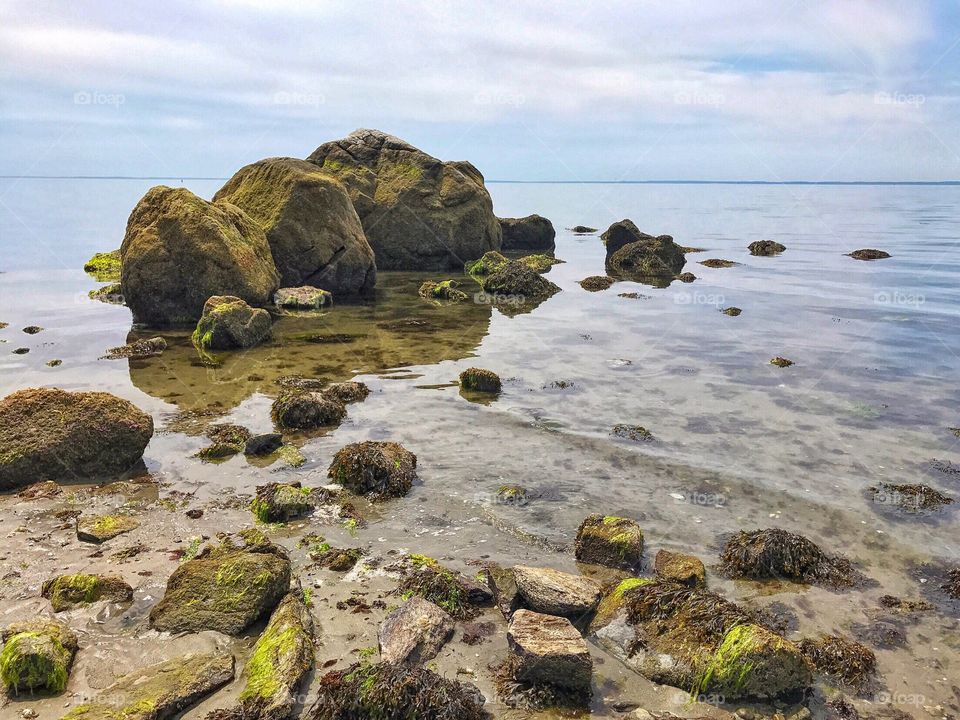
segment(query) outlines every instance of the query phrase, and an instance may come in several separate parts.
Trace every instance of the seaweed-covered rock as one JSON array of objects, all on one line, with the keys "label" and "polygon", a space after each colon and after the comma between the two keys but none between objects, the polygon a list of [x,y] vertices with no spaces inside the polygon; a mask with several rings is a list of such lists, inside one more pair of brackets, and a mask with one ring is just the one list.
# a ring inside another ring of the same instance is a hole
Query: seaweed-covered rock
[{"label": "seaweed-covered rock", "polygon": [[131,213],[121,249],[122,263],[121,284],[125,301],[132,311],[135,321],[152,325],[168,325],[199,320],[208,298],[218,295],[236,296],[253,306],[266,306],[280,281],[266,237],[255,221],[234,205],[222,202],[210,203],[198,197],[186,189],[157,186],[148,191]]},{"label": "seaweed-covered rock", "polygon": [[394,666],[388,663],[371,664],[357,663],[344,670],[328,673],[321,678],[316,701],[305,715],[305,720],[357,720],[369,718],[380,720],[487,720],[492,716],[484,710],[485,697],[475,686],[447,679],[423,667]]},{"label": "seaweed-covered rock", "polygon": [[248,214],[264,231],[283,286],[312,285],[322,287],[338,296],[369,292],[376,283],[376,267],[373,250],[368,241],[350,196],[342,185],[312,163],[292,158],[275,157],[262,160],[241,168],[214,196],[214,201],[232,203]]},{"label": "seaweed-covered rock", "polygon": [[502,389],[502,384],[498,375],[492,371],[479,368],[469,368],[461,373],[459,377],[461,388],[472,391],[490,393],[499,393]]},{"label": "seaweed-covered rock", "polygon": [[555,265],[566,262],[550,255],[542,254],[533,254],[521,257],[516,260],[538,273],[546,273]]},{"label": "seaweed-covered rock", "polygon": [[97,300],[109,304],[122,305],[125,303],[122,292],[122,285],[118,282],[114,282],[88,292],[88,297],[93,300]]},{"label": "seaweed-covered rock", "polygon": [[612,584],[604,589],[600,602],[590,624],[590,631],[595,632],[605,627],[616,619],[617,615],[623,611],[627,598],[628,592],[634,588],[653,583],[654,580],[647,578],[628,577]]},{"label": "seaweed-covered rock", "polygon": [[654,564],[655,572],[659,579],[693,587],[701,587],[705,585],[705,568],[703,562],[694,556],[661,550],[656,555]]},{"label": "seaweed-covered rock", "polygon": [[406,597],[418,596],[438,606],[456,619],[466,619],[474,616],[479,612],[478,606],[486,604],[492,599],[492,593],[474,580],[444,566],[434,559],[423,555],[408,555],[398,564],[403,576],[396,592]]},{"label": "seaweed-covered rock", "polygon": [[213,296],[208,299],[204,306],[201,317],[192,336],[193,345],[204,351],[217,351],[251,347],[263,343],[271,337],[272,327],[272,320],[269,313],[261,308],[253,308],[240,298],[231,296]]},{"label": "seaweed-covered rock", "polygon": [[282,392],[272,404],[271,415],[274,423],[281,428],[306,429],[338,425],[346,415],[346,409],[341,402],[322,393],[305,391],[288,390]]},{"label": "seaweed-covered rock", "polygon": [[629,244],[643,240],[651,240],[655,237],[640,231],[637,227],[634,222],[628,219],[625,219],[611,224],[606,231],[601,234],[601,240],[605,244],[607,259],[623,247]]},{"label": "seaweed-covered rock", "polygon": [[91,275],[99,282],[114,282],[120,280],[121,272],[121,254],[119,249],[108,252],[96,252],[84,265],[84,271]]},{"label": "seaweed-covered rock", "polygon": [[808,687],[811,681],[811,673],[803,655],[795,644],[756,624],[743,624],[731,628],[704,669],[697,690],[704,694],[716,694],[729,698],[770,698],[798,693]]},{"label": "seaweed-covered rock", "polygon": [[105,356],[100,359],[142,359],[159,355],[163,353],[167,348],[167,344],[164,338],[158,336],[151,338],[139,339],[121,346],[110,348]]},{"label": "seaweed-covered rock", "polygon": [[699,261],[699,264],[711,268],[716,269],[729,268],[738,265],[736,262],[720,258],[710,258],[710,259]]},{"label": "seaweed-covered rock", "polygon": [[630,569],[639,565],[642,557],[644,542],[642,530],[635,521],[625,518],[593,514],[584,519],[578,530],[575,546],[575,556],[579,561],[619,568]]},{"label": "seaweed-covered rock", "polygon": [[606,263],[607,273],[616,278],[658,284],[668,282],[679,275],[686,262],[682,248],[674,242],[669,234],[656,237],[647,236],[638,240],[623,245],[611,252],[611,244],[608,240]]},{"label": "seaweed-covered rock", "polygon": [[112,476],[128,470],[138,462],[153,434],[153,419],[127,401],[108,393],[98,392],[69,392],[54,388],[35,388],[18,391],[0,401],[0,489],[16,488],[43,479],[58,481]]},{"label": "seaweed-covered rock", "polygon": [[479,171],[468,162],[442,162],[397,138],[376,130],[358,129],[344,139],[326,143],[315,150],[307,159],[340,181],[347,189],[375,255],[377,267],[382,270],[446,270],[461,267],[466,259],[479,257],[488,250],[499,250],[502,239],[500,226],[493,213],[491,200]]},{"label": "seaweed-covered rock", "polygon": [[620,438],[636,442],[650,442],[654,440],[653,434],[645,427],[638,425],[632,425],[624,423],[619,423],[611,429],[611,435]]},{"label": "seaweed-covered rock", "polygon": [[899,509],[909,513],[918,513],[939,509],[954,502],[953,498],[942,493],[927,485],[907,483],[902,484],[890,483],[881,483],[868,489],[873,494],[873,502],[877,505],[887,506]]},{"label": "seaweed-covered rock", "polygon": [[243,451],[245,455],[256,456],[266,456],[278,450],[283,444],[282,434],[278,433],[266,433],[252,436],[246,441]]},{"label": "seaweed-covered rock", "polygon": [[434,658],[453,633],[454,629],[453,620],[449,614],[433,603],[414,595],[386,617],[379,628],[378,637],[381,660],[387,663],[397,665],[407,664],[411,665],[422,664]]},{"label": "seaweed-covered rock", "polygon": [[207,546],[194,558],[180,565],[168,579],[165,595],[150,612],[150,625],[153,629],[175,633],[214,630],[230,635],[237,635],[273,609],[288,591],[291,577],[291,566],[285,551],[254,530],[242,533],[243,545],[237,545],[229,537],[218,546]]},{"label": "seaweed-covered rock", "polygon": [[174,658],[130,673],[98,693],[95,701],[74,706],[61,720],[169,720],[234,679],[234,657],[229,654],[201,653]]},{"label": "seaweed-covered rock", "polygon": [[318,310],[332,304],[333,300],[332,293],[324,289],[303,285],[305,286],[280,288],[274,295],[274,304],[279,308],[289,310]]},{"label": "seaweed-covered rock", "polygon": [[417,456],[396,442],[366,441],[348,445],[342,448],[336,453],[328,471],[329,477],[355,494],[371,495],[376,498],[401,497],[409,491],[416,477]]},{"label": "seaweed-covered rock", "polygon": [[555,230],[549,219],[533,214],[522,218],[498,218],[502,233],[502,250],[507,251],[539,251],[552,252],[555,248]]},{"label": "seaweed-covered rock", "polygon": [[513,260],[508,262],[497,270],[484,278],[482,285],[484,291],[490,294],[520,297],[526,302],[532,302],[548,298],[560,291],[559,287],[520,261]]},{"label": "seaweed-covered rock", "polygon": [[73,660],[78,648],[77,637],[66,625],[55,620],[44,618],[13,624],[3,630],[2,639],[4,644],[0,657],[0,677],[9,694],[14,695],[24,692],[44,691],[59,694],[65,690]]},{"label": "seaweed-covered rock", "polygon": [[770,364],[782,368],[791,367],[794,363],[793,361],[783,357],[777,356],[770,360]]},{"label": "seaweed-covered rock", "polygon": [[484,570],[484,576],[495,603],[505,618],[509,620],[515,611],[520,607],[522,600],[518,590],[514,573],[512,569],[502,567],[492,562]]},{"label": "seaweed-covered rock", "polygon": [[552,615],[566,616],[578,619],[590,613],[596,606],[600,598],[600,585],[591,579],[558,571],[548,568],[537,568],[526,566],[514,566],[513,571],[518,590],[525,607],[536,612]]},{"label": "seaweed-covered rock", "polygon": [[111,602],[127,602],[133,599],[133,588],[120,577],[79,573],[74,575],[61,575],[44,582],[41,589],[42,597],[49,599],[55,612],[66,610],[104,600]]},{"label": "seaweed-covered rock", "polygon": [[849,257],[856,259],[866,261],[891,258],[891,256],[888,252],[876,249],[860,249],[847,254]]},{"label": "seaweed-covered rock", "polygon": [[862,576],[847,559],[839,556],[832,557],[823,552],[820,547],[805,537],[780,529],[765,529],[753,531],[739,531],[728,540],[721,553],[721,571],[733,577],[755,579],[784,579],[838,588],[851,587],[861,582]]},{"label": "seaweed-covered rock", "polygon": [[77,523],[77,536],[80,541],[100,544],[123,534],[133,531],[139,527],[139,522],[132,517],[120,515],[102,515],[98,516],[86,515],[78,518]]},{"label": "seaweed-covered rock", "polygon": [[510,670],[513,680],[524,685],[535,687],[560,688],[589,697],[592,679],[592,659],[586,643],[580,634],[568,619],[522,609],[516,611],[510,621],[507,637],[511,655]]},{"label": "seaweed-covered rock", "polygon": [[307,514],[329,497],[328,493],[323,490],[302,487],[299,482],[288,484],[272,482],[256,487],[256,496],[249,507],[258,521],[266,523],[286,522],[290,520]]},{"label": "seaweed-covered rock", "polygon": [[570,231],[576,234],[589,234],[597,232],[597,228],[593,228],[588,226],[582,225],[577,225],[569,229]]},{"label": "seaweed-covered rock", "polygon": [[592,292],[596,292],[605,290],[612,286],[617,281],[613,278],[608,276],[598,276],[590,276],[578,282],[583,289]]},{"label": "seaweed-covered rock", "polygon": [[778,242],[767,240],[751,242],[748,248],[751,255],[756,256],[771,256],[779,254],[785,251],[786,247]]},{"label": "seaweed-covered rock", "polygon": [[364,383],[356,381],[345,381],[331,384],[323,390],[324,395],[345,404],[362,401],[369,395],[370,391],[369,387]]},{"label": "seaweed-covered rock", "polygon": [[479,259],[466,262],[464,265],[464,272],[478,280],[497,271],[509,262],[507,258],[499,252],[495,251],[485,252]]},{"label": "seaweed-covered rock", "polygon": [[422,298],[438,301],[462,302],[468,299],[468,295],[464,292],[458,289],[459,283],[454,280],[445,280],[440,282],[426,281],[421,284],[418,293]]},{"label": "seaweed-covered rock", "polygon": [[875,653],[863,644],[833,635],[825,635],[817,639],[803,639],[799,644],[799,649],[817,672],[835,680],[841,685],[853,688],[858,691],[862,689],[876,672],[877,664]]}]

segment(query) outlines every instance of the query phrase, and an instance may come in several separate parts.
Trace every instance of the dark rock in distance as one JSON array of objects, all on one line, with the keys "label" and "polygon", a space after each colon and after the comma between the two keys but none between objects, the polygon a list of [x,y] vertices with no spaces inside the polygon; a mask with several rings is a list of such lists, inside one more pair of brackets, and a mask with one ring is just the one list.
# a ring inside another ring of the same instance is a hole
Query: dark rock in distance
[{"label": "dark rock in distance", "polygon": [[548,219],[536,214],[532,214],[523,218],[498,218],[502,232],[502,250],[507,251],[540,251],[552,253],[555,248],[555,231],[553,225]]}]

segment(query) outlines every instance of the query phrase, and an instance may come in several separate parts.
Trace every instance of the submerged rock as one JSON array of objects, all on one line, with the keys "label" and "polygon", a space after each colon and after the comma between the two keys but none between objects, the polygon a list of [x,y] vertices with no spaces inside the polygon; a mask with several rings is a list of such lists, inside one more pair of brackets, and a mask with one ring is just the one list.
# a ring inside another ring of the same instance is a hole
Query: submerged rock
[{"label": "submerged rock", "polygon": [[120,577],[86,574],[61,575],[44,582],[41,589],[41,596],[50,600],[54,611],[58,612],[104,600],[111,602],[127,602],[133,599],[133,588]]},{"label": "submerged rock", "polygon": [[654,440],[654,436],[649,430],[642,426],[636,425],[630,425],[621,423],[614,426],[610,432],[613,436],[637,442],[649,442]]},{"label": "submerged rock", "polygon": [[98,282],[112,282],[120,280],[121,270],[121,252],[119,249],[108,252],[99,252],[94,254],[84,265],[83,270],[93,276]]},{"label": "submerged rock", "polygon": [[453,620],[449,614],[436,605],[418,596],[413,596],[386,617],[380,627],[378,637],[381,660],[392,665],[412,665],[423,664],[433,659],[452,635],[454,630]]},{"label": "submerged rock", "polygon": [[555,230],[552,224],[548,219],[536,214],[532,214],[523,218],[498,218],[502,233],[502,250],[507,251],[538,251],[553,252],[555,248]]},{"label": "submerged rock", "polygon": [[121,249],[123,295],[137,322],[153,325],[166,325],[198,321],[208,299],[218,295],[235,296],[255,307],[266,305],[279,284],[279,278],[264,231],[243,211],[229,203],[209,203],[184,188],[157,186],[148,191],[131,213]]},{"label": "submerged rock", "polygon": [[346,409],[341,402],[321,392],[295,391],[282,391],[272,405],[271,412],[272,419],[279,427],[295,429],[310,429],[327,426],[334,426],[340,423],[346,415]]},{"label": "submerged rock", "polygon": [[376,266],[374,255],[349,194],[343,186],[312,163],[297,159],[278,157],[265,159],[241,168],[214,196],[214,202],[232,203],[248,214],[264,231],[283,286],[311,285],[325,288],[336,297],[372,291],[376,281]]},{"label": "submerged rock", "polygon": [[280,288],[274,295],[274,303],[278,308],[290,310],[317,310],[333,304],[333,296],[329,291],[311,286],[302,286],[298,287],[288,287]]},{"label": "submerged rock", "polygon": [[555,265],[560,264],[564,264],[565,261],[561,260],[550,255],[542,254],[533,254],[518,258],[518,261],[538,273],[546,273]]},{"label": "submerged rock", "polygon": [[591,694],[593,662],[587,644],[570,621],[565,618],[520,609],[515,612],[509,624],[507,639],[510,650],[509,671],[511,678],[525,688],[539,690],[549,698],[545,704],[582,704]]},{"label": "submerged rock", "polygon": [[785,251],[786,247],[778,242],[767,240],[751,242],[748,248],[751,255],[756,256],[771,256],[776,255]]},{"label": "submerged rock", "polygon": [[705,568],[703,562],[694,556],[663,550],[659,550],[655,558],[654,567],[657,577],[661,580],[692,587],[705,587]]},{"label": "submerged rock", "polygon": [[770,360],[770,364],[774,365],[781,368],[785,368],[793,365],[794,362],[786,358],[778,356]]},{"label": "submerged rock", "polygon": [[724,259],[716,258],[711,258],[703,261],[699,261],[699,264],[707,267],[716,269],[733,267],[739,264],[738,263]]},{"label": "submerged rock", "polygon": [[608,274],[616,278],[656,284],[667,283],[679,275],[686,261],[682,248],[674,242],[672,237],[668,235],[654,237],[641,233],[642,238],[620,245],[621,241],[626,240],[619,231],[607,243],[606,267]]},{"label": "submerged rock", "polygon": [[162,354],[167,348],[167,344],[164,338],[158,337],[137,340],[131,343],[109,349],[106,355],[100,359],[141,359],[156,356]]},{"label": "submerged rock", "polygon": [[356,381],[345,381],[331,384],[322,391],[324,395],[345,404],[364,401],[371,391],[366,384]]},{"label": "submerged rock", "polygon": [[453,302],[461,302],[468,299],[468,295],[464,292],[458,289],[459,283],[454,280],[446,280],[441,282],[425,281],[420,287],[418,293],[422,298],[433,300],[443,300]]},{"label": "submerged rock", "polygon": [[644,540],[642,531],[635,521],[625,518],[593,514],[584,519],[578,530],[575,545],[575,556],[579,561],[617,568],[632,569],[640,564],[643,552]]},{"label": "submerged rock", "polygon": [[101,544],[122,534],[128,533],[138,528],[140,523],[132,517],[117,515],[103,515],[99,516],[81,516],[77,521],[77,536],[80,541]]},{"label": "submerged rock", "polygon": [[892,256],[885,251],[874,249],[860,249],[847,254],[849,256],[855,259],[868,261],[889,258]]},{"label": "submerged rock", "polygon": [[169,578],[164,596],[150,612],[150,627],[161,632],[198,632],[204,630],[214,630],[230,635],[237,635],[274,608],[289,589],[291,574],[290,562],[283,548],[273,544],[257,531],[247,531],[242,534],[243,546],[238,546],[229,538],[218,546],[206,546],[195,558],[180,565]]},{"label": "submerged rock", "polygon": [[336,453],[328,471],[328,476],[351,492],[360,495],[370,495],[376,499],[404,496],[410,489],[416,477],[417,456],[396,442],[366,441],[345,446]]},{"label": "submerged rock", "polygon": [[953,498],[943,494],[931,487],[921,484],[902,484],[880,483],[879,485],[869,488],[875,504],[894,507],[910,513],[916,513],[929,510],[936,510],[954,502]]},{"label": "submerged rock", "polygon": [[13,624],[4,629],[1,635],[4,644],[0,657],[0,679],[10,695],[17,695],[22,692],[44,691],[59,694],[65,690],[73,660],[78,649],[77,637],[64,623],[43,617],[32,620]]},{"label": "submerged rock", "polygon": [[612,286],[616,281],[615,279],[608,276],[590,276],[578,282],[582,288],[590,292],[595,292],[605,290]]},{"label": "submerged rock", "polygon": [[111,304],[123,305],[125,301],[123,297],[121,284],[118,282],[114,282],[96,289],[88,292],[88,298]]},{"label": "submerged rock", "polygon": [[547,568],[537,568],[525,566],[514,566],[513,571],[518,591],[525,607],[534,611],[551,615],[568,616],[578,619],[593,611],[600,599],[600,585],[589,578],[562,572]]},{"label": "submerged rock", "polygon": [[491,200],[479,171],[468,162],[442,162],[399,139],[377,130],[358,129],[344,139],[326,143],[315,150],[307,160],[342,182],[352,200],[380,270],[447,270],[461,267],[466,259],[479,257],[486,251],[499,249],[502,241],[500,225],[493,213]]},{"label": "submerged rock", "polygon": [[490,275],[486,276],[482,283],[483,290],[487,293],[494,295],[504,295],[522,298],[524,302],[532,302],[548,298],[560,291],[559,287],[521,262],[513,260],[508,262]]},{"label": "submerged rock", "polygon": [[464,272],[469,275],[475,278],[481,278],[494,273],[506,265],[510,261],[498,251],[491,251],[485,253],[478,259],[464,263]]},{"label": "submerged rock", "polygon": [[253,308],[240,298],[232,296],[212,296],[205,303],[201,317],[192,336],[192,343],[201,351],[218,351],[253,347],[267,341],[272,335],[272,320],[269,313],[261,308]]},{"label": "submerged rock", "polygon": [[110,394],[101,392],[69,392],[54,388],[37,388],[18,391],[0,401],[0,489],[9,489],[29,484],[37,479],[64,480],[113,476],[128,470],[141,460],[145,448],[153,434],[153,419],[127,401]]},{"label": "submerged rock", "polygon": [[74,706],[61,720],[169,720],[234,679],[234,659],[231,654],[191,654],[162,662],[131,673],[97,693],[95,701]]},{"label": "submerged rock", "polygon": [[579,234],[588,234],[597,232],[597,228],[594,228],[582,225],[578,225],[571,228],[570,229],[572,233]]},{"label": "submerged rock", "polygon": [[874,652],[860,643],[833,635],[825,635],[816,640],[806,638],[799,643],[800,651],[818,673],[832,678],[842,685],[860,691],[876,672],[877,662]]},{"label": "submerged rock", "polygon": [[250,437],[246,442],[243,450],[244,454],[257,457],[269,455],[279,449],[283,444],[282,434],[278,433],[266,433]]},{"label": "submerged rock", "polygon": [[329,494],[325,490],[302,487],[299,482],[288,484],[272,482],[256,487],[256,496],[249,507],[258,521],[266,523],[281,523],[308,514],[318,505],[329,499]]},{"label": "submerged rock", "polygon": [[472,391],[488,393],[499,393],[502,389],[502,384],[499,376],[495,373],[489,370],[478,368],[469,368],[461,373],[459,377],[461,388]]}]

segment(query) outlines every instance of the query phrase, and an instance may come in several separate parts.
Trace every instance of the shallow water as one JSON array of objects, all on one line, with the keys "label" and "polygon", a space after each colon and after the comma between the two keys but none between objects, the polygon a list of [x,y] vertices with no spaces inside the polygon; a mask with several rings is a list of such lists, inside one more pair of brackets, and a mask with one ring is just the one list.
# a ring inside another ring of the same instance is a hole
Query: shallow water
[{"label": "shallow water", "polygon": [[[335,431],[296,438],[309,462],[302,469],[255,467],[239,457],[215,466],[190,457],[206,440],[183,432],[161,431],[146,451],[147,468],[179,490],[214,499],[227,490],[247,495],[268,476],[322,482],[333,451],[359,439],[397,439],[418,455],[421,482],[406,499],[381,506],[363,541],[460,559],[487,555],[507,563],[525,561],[575,569],[568,546],[584,514],[599,512],[637,517],[645,530],[649,559],[662,547],[695,552],[711,567],[724,532],[770,526],[804,533],[828,549],[849,555],[878,584],[842,595],[811,588],[770,588],[709,577],[713,586],[759,605],[781,601],[798,614],[797,637],[837,631],[855,638],[884,593],[932,599],[939,609],[905,625],[906,646],[878,652],[884,686],[870,700],[924,715],[923,705],[957,711],[956,677],[960,676],[959,610],[936,589],[935,572],[922,564],[959,562],[957,511],[907,517],[871,500],[865,489],[880,481],[925,483],[960,497],[960,440],[948,428],[959,426],[957,374],[960,369],[960,251],[955,187],[610,185],[491,184],[495,207],[501,217],[540,212],[558,227],[556,256],[567,261],[548,272],[563,291],[526,314],[491,306],[484,300],[438,307],[415,295],[424,274],[381,273],[373,302],[335,306],[324,315],[280,317],[272,344],[230,356],[216,369],[201,364],[185,330],[161,332],[171,347],[160,357],[134,361],[97,359],[131,337],[129,310],[88,299],[96,283],[78,269],[93,252],[118,247],[128,211],[153,181],[5,180],[0,184],[0,314],[0,394],[35,385],[111,390],[151,412],[161,429],[182,410],[209,410],[261,432],[270,429],[269,405],[278,377],[292,374],[369,383],[374,392]],[[576,281],[605,271],[598,235],[577,236],[563,229],[580,223],[601,228],[625,216],[649,233],[671,233],[680,244],[706,250],[687,257],[697,282],[660,289],[623,281],[598,294],[583,291]],[[505,380],[500,398],[484,404],[463,396],[452,382],[466,366],[490,367]],[[499,505],[492,496],[504,481],[527,486],[532,501],[522,506]],[[756,239],[774,239],[789,248],[778,258],[751,258],[745,246]],[[609,435],[616,423],[644,425],[655,441],[635,444]],[[889,260],[862,263],[843,255],[864,246],[890,251]],[[740,264],[713,270],[697,263],[711,257]],[[209,197],[219,182],[195,182],[190,189]],[[781,370],[768,362],[779,354],[796,363]],[[738,318],[718,312],[727,305],[743,308]],[[28,324],[45,328],[34,336],[20,332]]]}]

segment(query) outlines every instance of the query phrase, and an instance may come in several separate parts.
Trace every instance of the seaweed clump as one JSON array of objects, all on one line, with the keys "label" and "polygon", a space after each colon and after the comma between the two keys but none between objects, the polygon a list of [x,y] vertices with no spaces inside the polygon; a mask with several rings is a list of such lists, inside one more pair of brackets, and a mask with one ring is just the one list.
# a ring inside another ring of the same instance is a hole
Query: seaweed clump
[{"label": "seaweed clump", "polygon": [[913,513],[929,510],[935,510],[954,502],[954,499],[926,485],[920,484],[901,484],[881,483],[870,488],[874,503],[884,505],[892,505],[905,511]]},{"label": "seaweed clump", "polygon": [[819,640],[805,639],[799,643],[800,650],[817,672],[836,680],[842,685],[850,687],[858,691],[862,689],[876,670],[876,656],[872,650],[860,643],[831,635],[824,635]]},{"label": "seaweed clump", "polygon": [[445,567],[434,559],[426,556],[413,554],[406,558],[408,568],[396,591],[405,599],[416,595],[433,603],[446,611],[455,619],[470,619],[479,614],[479,610],[471,602],[471,588],[459,574]]}]

